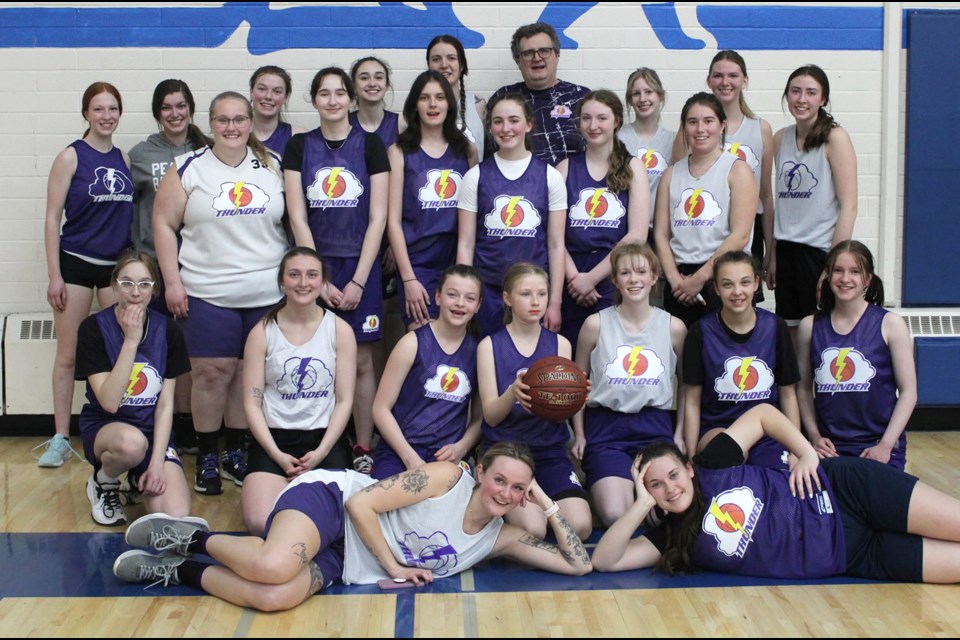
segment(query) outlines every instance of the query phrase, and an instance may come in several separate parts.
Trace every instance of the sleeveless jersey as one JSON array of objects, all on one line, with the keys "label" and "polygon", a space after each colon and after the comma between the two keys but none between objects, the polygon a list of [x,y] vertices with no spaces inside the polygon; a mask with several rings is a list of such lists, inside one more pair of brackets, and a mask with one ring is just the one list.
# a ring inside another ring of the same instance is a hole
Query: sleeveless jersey
[{"label": "sleeveless jersey", "polygon": [[182,243],[179,255],[181,281],[187,293],[217,306],[228,308],[251,308],[273,304],[281,298],[276,278],[277,267],[288,246],[282,223],[285,207],[283,181],[277,157],[268,153],[269,167],[264,166],[249,150],[240,165],[233,167],[220,161],[209,146],[176,158],[177,169],[187,200],[181,232]]},{"label": "sleeveless jersey", "polygon": [[133,201],[134,185],[122,153],[116,146],[106,153],[101,153],[82,140],[78,140],[69,145],[76,151],[77,167],[71,180],[64,207],[65,222],[61,230],[60,247],[65,252],[103,264],[112,264],[125,249],[131,246],[131,226],[133,218]]},{"label": "sleeveless jersey", "polygon": [[[761,128],[759,119],[744,116],[738,130],[734,133],[727,134],[724,146],[724,150],[744,160],[753,173],[759,190],[761,183],[761,165],[764,149]],[[762,206],[758,199],[757,213],[762,215]]]},{"label": "sleeveless jersey", "polygon": [[267,139],[262,141],[263,145],[277,155],[282,158],[288,142],[292,136],[292,127],[290,123],[280,121],[271,135]]},{"label": "sleeveless jersey", "polygon": [[[372,133],[378,136],[383,143],[384,148],[388,148],[396,142],[399,134],[399,113],[385,110],[379,127]],[[349,113],[348,118],[351,125],[356,129],[364,131],[359,121],[358,112],[354,111]]]},{"label": "sleeveless jersey", "polygon": [[730,191],[728,176],[738,157],[724,152],[701,178],[694,178],[689,171],[689,157],[681,159],[674,166],[669,191],[668,210],[670,214],[671,236],[670,244],[678,265],[685,264],[695,265],[705,263],[730,233]]},{"label": "sleeveless jersey", "polygon": [[265,325],[266,345],[266,356],[264,371],[263,411],[268,427],[275,429],[302,430],[326,429],[335,404],[336,355],[336,316],[326,311],[317,329],[309,341],[302,345],[293,345],[286,340],[276,321],[270,321]]},{"label": "sleeveless jersey", "polygon": [[796,126],[792,125],[784,129],[776,159],[777,174],[775,186],[776,200],[776,212],[774,234],[776,239],[800,243],[826,251],[830,249],[840,210],[831,167],[826,157],[826,145],[807,151],[799,151],[796,139]]},{"label": "sleeveless jersey", "polygon": [[[821,433],[839,443],[855,443],[865,447],[875,445],[885,432],[897,400],[897,388],[889,346],[883,342],[881,327],[887,311],[876,305],[870,304],[849,335],[840,335],[834,330],[829,316],[815,317],[812,330],[810,354],[815,390],[814,404]],[[903,449],[906,445],[906,434],[901,434],[897,447]]]},{"label": "sleeveless jersey", "polygon": [[622,413],[636,413],[646,407],[670,410],[674,395],[674,382],[677,360],[670,337],[670,315],[657,307],[640,334],[629,334],[623,327],[616,306],[599,311],[600,327],[597,345],[590,356],[590,376],[592,388],[587,402],[588,406],[600,406]]},{"label": "sleeveless jersey", "polygon": [[[448,577],[468,569],[488,556],[493,550],[504,520],[496,516],[485,527],[475,534],[468,534],[463,531],[463,521],[472,491],[476,485],[474,478],[465,471],[454,486],[446,494],[377,515],[380,531],[395,559],[402,565],[430,569],[436,578]],[[351,520],[348,516],[345,523],[345,556],[343,578],[344,584],[368,584],[390,577],[362,541]]]},{"label": "sleeveless jersey", "polygon": [[308,221],[318,253],[322,256],[352,258],[359,257],[369,221],[370,193],[370,178],[365,161],[366,139],[367,133],[358,126],[354,126],[339,149],[329,147],[319,128],[304,134],[301,180],[308,208]]},{"label": "sleeveless jersey", "polygon": [[411,154],[404,154],[404,187],[401,225],[412,267],[423,266],[444,269],[455,261],[458,235],[458,206],[462,179],[469,167],[467,159],[456,156],[449,145],[440,158],[433,158],[421,148]]},{"label": "sleeveless jersey", "polygon": [[429,324],[416,329],[417,351],[413,364],[404,382],[392,411],[407,442],[413,445],[441,446],[459,440],[465,432],[469,417],[469,406],[476,383],[476,339],[468,333],[455,353],[449,355],[441,348]]},{"label": "sleeveless jersey", "polygon": [[[524,410],[519,403],[515,403],[507,417],[494,427],[483,421],[482,430],[484,440],[488,444],[504,441],[518,441],[539,447],[545,447],[567,442],[568,430],[565,422],[548,421]],[[558,352],[558,335],[542,327],[535,351],[530,357],[522,356],[505,327],[490,336],[494,360],[498,395],[502,395],[515,379],[518,371],[525,370],[540,359],[549,356],[556,356]]]},{"label": "sleeveless jersey", "polygon": [[[152,433],[154,427],[155,409],[163,386],[167,363],[167,349],[166,318],[146,309],[147,318],[143,338],[138,346],[130,378],[130,384],[116,413],[110,413],[103,409],[89,383],[85,386],[87,402],[82,409],[83,420],[108,421],[118,421],[133,425],[146,434]],[[89,321],[95,321],[101,333],[110,362],[115,366],[125,339],[123,330],[116,318],[114,305],[95,314]]]},{"label": "sleeveless jersey", "polygon": [[607,189],[607,179],[596,180],[589,174],[585,153],[577,153],[568,157],[566,185],[568,212],[565,237],[565,246],[579,269],[585,268],[577,257],[599,252],[606,254],[626,235],[628,229],[627,212],[629,201],[629,192],[616,193]]},{"label": "sleeveless jersey", "polygon": [[659,182],[664,172],[669,167],[672,154],[673,143],[676,133],[660,127],[652,139],[641,140],[631,125],[625,125],[620,130],[618,136],[631,154],[639,158],[647,170],[647,176],[650,188],[650,226],[653,227],[653,214]]},{"label": "sleeveless jersey", "polygon": [[528,261],[548,271],[547,238],[547,216],[549,212],[549,196],[546,176],[548,164],[534,156],[523,174],[516,180],[508,180],[500,171],[493,156],[479,165],[474,264],[484,282],[499,287],[509,266],[518,261]]},{"label": "sleeveless jersey", "polygon": [[696,469],[705,505],[701,530],[694,543],[692,558],[697,567],[714,571],[761,577],[784,578],[819,578],[842,573],[847,570],[842,517],[837,509],[826,473],[820,468],[818,473],[823,490],[804,500],[792,496],[789,486],[789,472],[746,465],[715,469],[706,468],[698,465]]}]

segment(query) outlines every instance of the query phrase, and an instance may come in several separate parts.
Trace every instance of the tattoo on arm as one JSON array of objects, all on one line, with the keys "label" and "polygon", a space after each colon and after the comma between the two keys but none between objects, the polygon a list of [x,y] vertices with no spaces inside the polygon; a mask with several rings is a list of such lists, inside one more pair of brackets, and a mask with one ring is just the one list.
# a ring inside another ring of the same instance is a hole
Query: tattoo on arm
[{"label": "tattoo on arm", "polygon": [[[566,549],[560,550],[569,564],[573,564],[577,561],[584,565],[591,564],[589,556],[582,542],[564,518],[561,512],[556,515],[557,523],[562,530],[566,541]],[[558,533],[557,538],[560,539],[561,535]]]},{"label": "tattoo on arm", "polygon": [[260,389],[256,387],[255,386],[252,390],[252,394],[255,399],[258,399],[262,400],[263,398],[263,391]]},{"label": "tattoo on arm", "polygon": [[453,477],[448,485],[447,490],[448,491],[452,490],[457,484],[462,476],[463,472],[461,468],[460,472]]},{"label": "tattoo on arm", "polygon": [[555,554],[559,551],[558,547],[554,544],[548,543],[541,539],[531,534],[526,534],[520,539],[520,543]]},{"label": "tattoo on arm", "polygon": [[398,480],[398,474],[384,479],[381,481],[365,488],[361,491],[369,493],[376,489],[388,490],[396,484]]},{"label": "tattoo on arm", "polygon": [[418,469],[407,473],[404,477],[402,487],[405,492],[417,494],[425,490],[428,484],[429,478],[428,474],[421,469]]},{"label": "tattoo on arm", "polygon": [[310,580],[310,584],[307,596],[315,594],[321,590],[324,585],[324,578],[322,572],[316,563],[311,560],[309,564]]},{"label": "tattoo on arm", "polygon": [[299,567],[306,565],[310,560],[306,554],[306,546],[303,542],[299,542],[290,546],[293,551],[294,555],[298,556],[299,560]]}]

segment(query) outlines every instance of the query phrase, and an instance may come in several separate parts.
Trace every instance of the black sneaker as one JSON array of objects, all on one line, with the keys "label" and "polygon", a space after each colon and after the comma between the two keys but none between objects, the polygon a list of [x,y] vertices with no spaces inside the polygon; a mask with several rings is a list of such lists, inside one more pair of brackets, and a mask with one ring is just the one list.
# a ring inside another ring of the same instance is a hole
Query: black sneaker
[{"label": "black sneaker", "polygon": [[220,458],[222,466],[221,477],[234,482],[238,486],[242,486],[247,470],[246,453],[241,449],[235,449],[222,452]]},{"label": "black sneaker", "polygon": [[220,477],[218,455],[215,451],[197,456],[196,476],[194,489],[197,493],[209,495],[218,495],[223,493]]}]

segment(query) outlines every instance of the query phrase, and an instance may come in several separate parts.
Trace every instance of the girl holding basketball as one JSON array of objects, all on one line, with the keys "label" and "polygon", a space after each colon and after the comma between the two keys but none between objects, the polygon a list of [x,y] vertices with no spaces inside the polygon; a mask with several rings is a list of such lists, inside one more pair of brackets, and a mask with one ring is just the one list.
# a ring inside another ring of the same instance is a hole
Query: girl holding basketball
[{"label": "girl holding basketball", "polygon": [[[531,365],[547,356],[571,357],[570,341],[540,325],[550,300],[550,282],[544,270],[530,263],[518,262],[509,268],[504,277],[502,291],[505,327],[480,341],[477,356],[480,398],[483,412],[482,432],[486,446],[505,441],[518,441],[529,445],[535,461],[535,478],[547,495],[560,504],[568,521],[579,537],[586,538],[592,530],[592,518],[586,495],[576,475],[567,447],[569,432],[566,422],[552,422],[532,414],[529,386],[522,382],[522,376]],[[506,518],[535,536],[541,536],[546,532],[547,518],[536,506],[523,504]]]},{"label": "girl holding basketball", "polygon": [[650,293],[660,274],[659,262],[649,245],[633,242],[620,244],[611,251],[610,258],[618,304],[590,316],[583,325],[578,342],[576,362],[583,371],[589,371],[592,387],[585,409],[574,416],[575,442],[573,452],[581,460],[595,508],[604,525],[608,526],[622,516],[635,500],[630,470],[633,459],[641,448],[653,442],[676,442],[682,446],[682,396],[678,402],[677,426],[674,430],[669,412],[675,396],[677,364],[681,359],[686,331],[683,322],[650,304]]},{"label": "girl holding basketball", "polygon": [[435,294],[438,318],[403,336],[391,353],[373,405],[373,417],[382,438],[374,451],[374,477],[380,479],[439,460],[456,463],[465,458],[478,442],[480,434],[480,407],[475,403],[477,342],[470,330],[472,321],[481,303],[482,283],[474,268],[454,264],[441,274]]}]

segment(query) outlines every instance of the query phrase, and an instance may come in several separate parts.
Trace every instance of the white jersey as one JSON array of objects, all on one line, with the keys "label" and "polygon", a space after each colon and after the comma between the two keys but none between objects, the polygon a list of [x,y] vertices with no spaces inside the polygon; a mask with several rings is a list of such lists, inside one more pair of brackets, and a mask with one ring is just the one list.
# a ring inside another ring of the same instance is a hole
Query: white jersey
[{"label": "white jersey", "polygon": [[650,226],[653,227],[653,217],[652,213],[655,209],[656,195],[660,179],[670,163],[673,144],[676,133],[660,127],[654,137],[647,139],[641,139],[631,125],[624,125],[619,132],[618,137],[625,145],[629,153],[639,159],[646,168],[650,191]]},{"label": "white jersey", "polygon": [[326,311],[316,331],[309,341],[302,345],[294,345],[287,341],[276,321],[269,321],[265,327],[266,340],[265,385],[263,396],[263,411],[268,427],[275,429],[304,430],[326,429],[335,404],[336,354],[336,315]]},{"label": "white jersey", "polygon": [[[761,186],[762,160],[764,149],[760,120],[756,118],[751,118],[744,116],[736,133],[727,133],[724,146],[724,150],[738,157],[746,163],[753,173],[758,190]],[[757,213],[762,214],[762,204],[758,199]]]},{"label": "white jersey", "polygon": [[253,308],[273,304],[281,298],[276,279],[277,267],[288,246],[282,223],[285,208],[283,180],[278,158],[268,154],[269,167],[265,167],[248,149],[245,159],[236,168],[221,162],[209,146],[177,157],[175,162],[187,199],[181,234],[183,242],[179,253],[180,275],[187,294],[214,305],[227,308]]},{"label": "white jersey", "polygon": [[808,151],[799,151],[796,140],[796,126],[792,125],[784,129],[776,159],[777,174],[775,183],[776,201],[776,212],[774,234],[776,239],[794,242],[829,251],[840,212],[840,208],[831,167],[826,157],[826,144]]},{"label": "white jersey", "polygon": [[673,167],[669,189],[668,211],[670,218],[671,236],[670,245],[678,265],[696,265],[705,263],[713,255],[730,233],[730,210],[731,192],[729,184],[729,174],[738,157],[729,153],[722,153],[711,167],[703,176],[696,178],[690,174],[688,165],[689,157],[681,159]]},{"label": "white jersey", "polygon": [[[484,160],[484,140],[485,128],[476,107],[477,100],[474,92],[466,90],[465,93],[464,105],[466,126],[464,133],[469,140],[474,143],[480,161]],[[457,119],[458,127],[461,123],[458,104]]]}]

